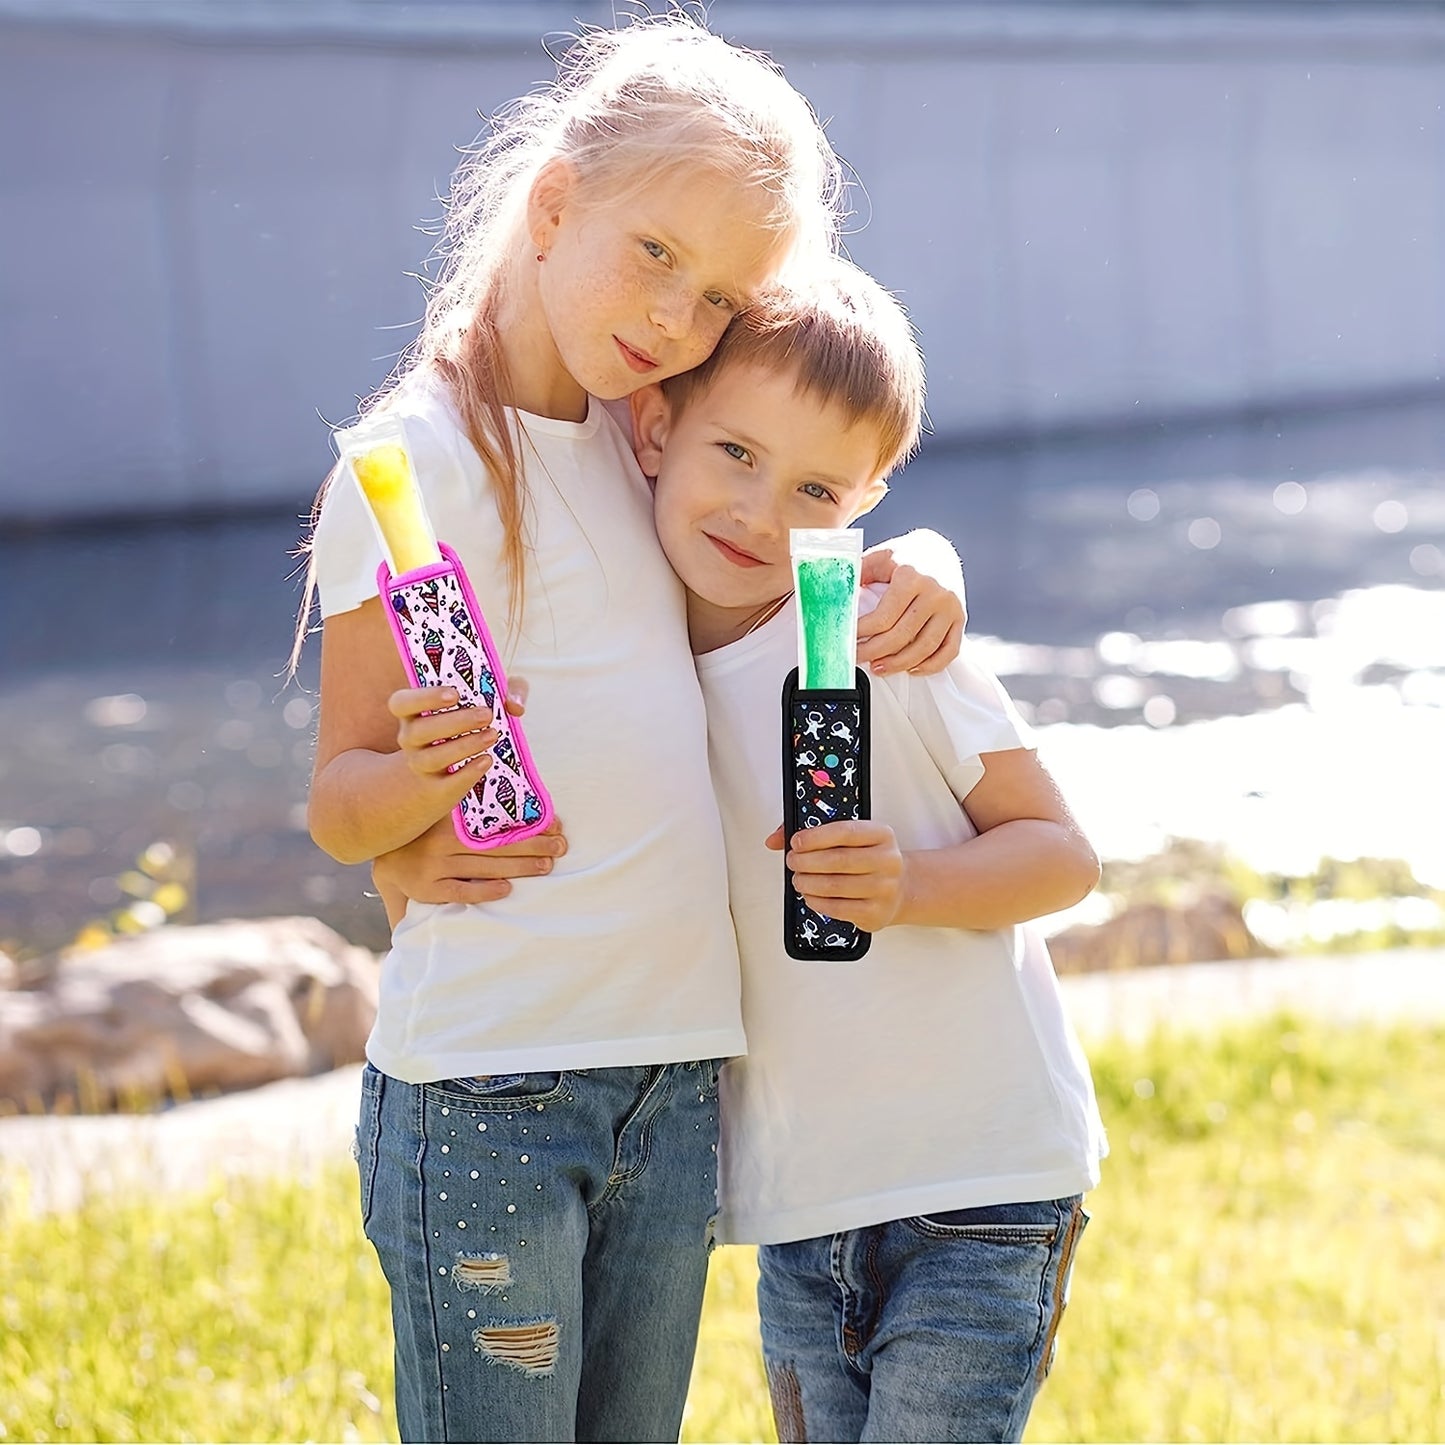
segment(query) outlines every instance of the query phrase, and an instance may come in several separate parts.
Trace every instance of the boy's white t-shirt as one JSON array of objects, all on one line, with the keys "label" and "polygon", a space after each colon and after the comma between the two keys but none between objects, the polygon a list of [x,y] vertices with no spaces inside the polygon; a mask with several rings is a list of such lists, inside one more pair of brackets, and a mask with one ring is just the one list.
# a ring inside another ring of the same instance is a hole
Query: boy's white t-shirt
[{"label": "boy's white t-shirt", "polygon": [[[777,1244],[952,1209],[1065,1197],[1093,1187],[1105,1146],[1088,1066],[1068,1021],[1043,937],[1028,925],[991,932],[900,926],[880,930],[862,961],[837,963],[793,961],[782,948],[783,862],[763,841],[781,820],[780,687],[797,660],[795,610],[787,605],[776,618],[734,644],[695,658],[708,714],[710,763],[727,845],[730,896],[743,970],[748,1055],[723,1069],[719,1240]],[[892,825],[903,850],[943,847],[976,835],[960,803],[984,772],[978,754],[1031,746],[1028,727],[965,640],[959,659],[937,677],[871,677],[873,817]],[[938,578],[959,574],[956,554],[938,534],[915,534],[894,554]],[[861,612],[877,603],[864,592]]]},{"label": "boy's white t-shirt", "polygon": [[[410,903],[381,967],[379,1012],[366,1051],[377,1069],[414,1083],[478,1074],[651,1064],[735,1055],[743,1050],[736,948],[727,907],[725,858],[706,756],[706,724],[688,643],[682,591],[655,538],[650,491],[619,428],[594,399],[580,424],[513,412],[521,427],[529,551],[521,629],[509,635],[501,528],[487,475],[442,385],[413,381],[396,401],[432,525],[465,566],[510,678],[525,679],[528,689],[523,728],[570,845],[548,876],[515,881],[507,898],[473,906]],[[342,473],[326,499],[313,542],[323,618],[346,611],[377,595],[378,541],[356,485]]]}]

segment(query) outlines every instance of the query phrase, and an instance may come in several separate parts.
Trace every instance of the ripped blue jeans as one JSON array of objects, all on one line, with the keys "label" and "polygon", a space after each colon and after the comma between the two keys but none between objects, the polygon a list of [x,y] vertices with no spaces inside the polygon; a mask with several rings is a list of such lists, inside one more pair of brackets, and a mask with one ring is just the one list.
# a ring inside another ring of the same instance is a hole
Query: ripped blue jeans
[{"label": "ripped blue jeans", "polygon": [[514,1075],[410,1085],[365,1067],[356,1148],[364,1226],[391,1287],[399,1432],[406,1441],[674,1441],[678,1438],[694,1353],[716,1205],[717,1061],[665,1065]]}]

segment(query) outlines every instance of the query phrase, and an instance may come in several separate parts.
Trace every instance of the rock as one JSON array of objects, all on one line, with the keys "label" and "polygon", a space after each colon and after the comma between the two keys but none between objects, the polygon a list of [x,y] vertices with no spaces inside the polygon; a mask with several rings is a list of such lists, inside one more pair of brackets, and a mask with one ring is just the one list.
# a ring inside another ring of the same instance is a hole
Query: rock
[{"label": "rock", "polygon": [[377,1008],[376,960],[313,918],[297,917],[159,929],[95,951],[63,955],[53,962],[41,987],[0,991],[0,1106],[23,1112],[67,1099],[84,1109],[109,1108],[117,1101],[226,1092],[359,1062]]},{"label": "rock", "polygon": [[1224,895],[1207,894],[1190,904],[1172,907],[1153,902],[1130,905],[1100,925],[1074,925],[1049,939],[1049,948],[1057,971],[1062,974],[1148,966],[1274,956],[1275,951],[1258,940],[1247,927],[1239,904]]}]

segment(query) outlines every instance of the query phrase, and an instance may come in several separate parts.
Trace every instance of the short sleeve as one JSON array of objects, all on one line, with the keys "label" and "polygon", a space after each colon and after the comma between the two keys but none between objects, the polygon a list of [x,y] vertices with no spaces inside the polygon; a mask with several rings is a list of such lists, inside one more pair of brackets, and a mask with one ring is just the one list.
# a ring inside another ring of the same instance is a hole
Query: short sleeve
[{"label": "short sleeve", "polygon": [[331,474],[311,544],[320,609],[323,619],[355,608],[378,593],[376,574],[383,557],[379,541],[360,495],[348,472],[339,467]]},{"label": "short sleeve", "polygon": [[942,672],[931,676],[906,676],[904,680],[904,704],[913,727],[960,803],[983,776],[982,754],[1036,746],[1031,730],[1000,683],[979,659],[977,649],[965,638],[958,658]]},{"label": "short sleeve", "polygon": [[[980,754],[1035,746],[1032,732],[1010,697],[965,635],[958,657],[940,673],[926,676],[887,674],[874,682],[892,687],[919,738],[960,804],[984,774]],[[909,564],[963,597],[962,569],[956,552],[948,539],[935,532],[921,529],[888,544],[897,562]],[[874,608],[885,587],[874,584],[860,596],[860,613],[865,614]]]}]

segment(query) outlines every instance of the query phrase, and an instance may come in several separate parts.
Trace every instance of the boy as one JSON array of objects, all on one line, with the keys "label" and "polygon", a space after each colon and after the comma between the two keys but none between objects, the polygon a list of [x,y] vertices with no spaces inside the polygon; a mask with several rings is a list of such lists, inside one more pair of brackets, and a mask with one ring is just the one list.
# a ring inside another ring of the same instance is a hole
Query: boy
[{"label": "boy", "polygon": [[[797,654],[788,529],[846,526],[882,499],[886,477],[916,444],[922,411],[922,365],[906,318],[895,300],[857,269],[841,261],[809,294],[763,308],[735,324],[707,364],[634,398],[635,446],[643,470],[656,477],[654,517],[666,556],[688,589],[688,624],[709,718],[710,758],[727,844],[731,906],[742,958],[748,1055],[723,1068],[719,1239],[760,1244],[760,1305],[770,1386],[781,1440],[1018,1440],[1051,1357],[1072,1259],[1103,1144],[1087,1066],[1067,1024],[1044,943],[1017,923],[1073,904],[1096,884],[1099,864],[1029,745],[1027,730],[996,681],[964,652],[942,675],[873,681],[872,822],[836,822],[781,839],[778,691]],[[779,860],[762,841],[787,856],[808,906],[876,933],[869,955],[853,964],[794,962],[782,949]]]},{"label": "boy", "polygon": [[[1073,904],[1097,882],[1098,862],[1028,743],[1027,730],[998,684],[967,652],[934,678],[895,674],[872,684],[874,820],[831,823],[785,841],[780,830],[779,686],[797,656],[788,530],[846,526],[882,499],[888,475],[916,444],[922,415],[922,366],[908,322],[897,302],[856,268],[840,261],[803,295],[770,297],[736,322],[703,367],[633,397],[637,460],[655,480],[655,525],[668,559],[686,586],[689,629],[708,712],[711,770],[723,817],[750,1054],[723,1068],[719,1239],[760,1244],[759,1300],[767,1368],[780,1440],[1018,1440],[1049,1363],[1103,1142],[1087,1066],[1067,1024],[1045,945],[1017,923]],[[869,955],[855,964],[796,963],[781,947],[781,848],[810,907],[876,933]],[[943,539],[919,533],[913,544],[934,552],[919,570],[959,569]],[[382,862],[377,881],[411,893],[417,882]]]}]

